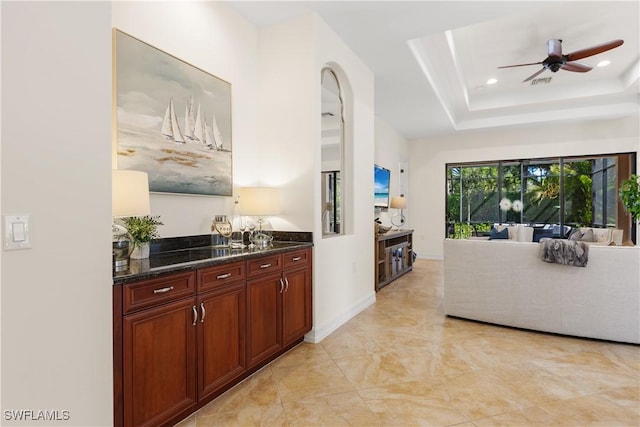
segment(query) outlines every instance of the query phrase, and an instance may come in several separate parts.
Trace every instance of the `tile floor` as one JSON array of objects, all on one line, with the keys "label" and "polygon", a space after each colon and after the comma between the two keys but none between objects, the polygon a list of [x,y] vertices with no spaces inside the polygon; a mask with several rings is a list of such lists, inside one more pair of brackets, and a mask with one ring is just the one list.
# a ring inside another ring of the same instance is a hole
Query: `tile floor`
[{"label": "tile floor", "polygon": [[445,317],[442,308],[443,280],[443,262],[418,260],[411,272],[381,290],[375,303],[318,344],[303,343],[212,402],[180,423],[179,427],[230,426],[501,426],[640,426],[640,346],[564,337],[489,325]]}]

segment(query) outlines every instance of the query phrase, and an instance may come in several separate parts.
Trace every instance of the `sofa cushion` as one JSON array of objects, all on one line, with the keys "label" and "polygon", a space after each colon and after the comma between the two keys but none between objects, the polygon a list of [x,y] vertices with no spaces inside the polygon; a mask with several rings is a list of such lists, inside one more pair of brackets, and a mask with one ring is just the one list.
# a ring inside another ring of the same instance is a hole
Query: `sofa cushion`
[{"label": "sofa cushion", "polygon": [[505,228],[500,231],[494,227],[493,226],[490,232],[490,240],[503,239],[509,239],[509,229]]},{"label": "sofa cushion", "polygon": [[536,227],[535,229],[534,227],[533,238],[533,242],[538,242],[543,238],[552,238],[553,236],[553,229],[551,228],[540,228]]},{"label": "sofa cushion", "polygon": [[517,228],[517,241],[520,242],[532,242],[533,240],[534,229],[532,227],[523,225],[524,224],[520,224]]},{"label": "sofa cushion", "polygon": [[612,229],[611,232],[611,238],[612,242],[619,246],[623,244],[623,237],[624,231],[621,229]]},{"label": "sofa cushion", "polygon": [[576,230],[569,236],[570,240],[576,240],[588,242],[592,244],[608,246],[614,240],[614,236],[617,241],[621,241],[621,237],[617,230],[612,228],[596,228],[582,227]]},{"label": "sofa cushion", "polygon": [[554,224],[552,228],[553,230],[553,236],[556,237],[563,238],[567,238],[571,233],[572,227],[564,225],[562,228],[558,224]]},{"label": "sofa cushion", "polygon": [[593,242],[598,242],[607,244],[612,241],[612,233],[613,229],[609,228],[591,228],[590,230],[592,231],[593,235]]},{"label": "sofa cushion", "polygon": [[570,235],[569,240],[576,241],[591,242],[595,242],[596,240],[593,230],[593,229],[588,228],[590,229],[578,229],[576,230]]}]

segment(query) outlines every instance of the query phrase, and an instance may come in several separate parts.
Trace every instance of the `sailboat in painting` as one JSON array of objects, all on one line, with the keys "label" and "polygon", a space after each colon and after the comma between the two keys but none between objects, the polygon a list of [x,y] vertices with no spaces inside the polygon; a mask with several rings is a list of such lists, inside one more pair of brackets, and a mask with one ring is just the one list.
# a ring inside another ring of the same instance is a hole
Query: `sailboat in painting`
[{"label": "sailboat in painting", "polygon": [[217,149],[216,141],[215,136],[216,136],[217,126],[215,123],[215,118],[214,116],[213,130],[214,134],[212,135],[210,131],[204,115],[202,112],[201,104],[198,108],[193,132],[194,140],[199,142],[210,149]]},{"label": "sailboat in painting", "polygon": [[180,131],[180,126],[177,119],[172,97],[166,110],[162,126],[162,134],[169,140],[179,144],[189,143],[192,144],[199,144],[211,150],[222,151],[229,151],[231,150],[223,147],[223,139],[214,114],[212,117],[211,127],[207,124],[202,106],[199,104],[196,112],[194,114],[194,100],[192,96],[185,106],[184,123],[184,133]]},{"label": "sailboat in painting", "polygon": [[212,120],[213,140],[213,144],[210,148],[212,149],[221,150],[223,149],[223,143],[222,136],[218,127],[217,122],[215,115],[214,115]]},{"label": "sailboat in painting", "polygon": [[195,121],[193,108],[194,100],[192,96],[187,104],[185,108],[185,129],[184,136],[187,137],[189,141],[195,140],[194,133],[195,125]]},{"label": "sailboat in painting", "polygon": [[177,119],[173,102],[173,99],[171,99],[165,113],[162,125],[161,133],[168,139],[173,141],[178,144],[184,144],[185,140],[183,135],[180,129],[179,124]]},{"label": "sailboat in painting", "polygon": [[202,111],[201,104],[198,107],[193,134],[194,136],[194,140],[200,142],[202,145],[209,146],[212,144],[213,140],[207,124]]}]

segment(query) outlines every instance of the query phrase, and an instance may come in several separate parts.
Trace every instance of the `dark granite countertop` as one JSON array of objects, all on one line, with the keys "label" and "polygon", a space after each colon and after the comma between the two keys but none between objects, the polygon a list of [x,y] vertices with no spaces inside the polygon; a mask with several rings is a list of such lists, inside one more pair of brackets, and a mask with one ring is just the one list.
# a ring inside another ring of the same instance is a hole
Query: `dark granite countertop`
[{"label": "dark granite countertop", "polygon": [[[151,278],[168,273],[192,270],[265,256],[313,246],[311,233],[281,232],[274,232],[274,241],[270,247],[264,248],[256,248],[232,249],[228,247],[219,247],[207,245],[201,245],[208,243],[207,236],[193,236],[182,238],[163,239],[151,246],[151,254],[148,259],[140,260],[131,259],[128,270],[113,273],[113,281],[114,285]],[[202,246],[192,246],[198,244]]]}]

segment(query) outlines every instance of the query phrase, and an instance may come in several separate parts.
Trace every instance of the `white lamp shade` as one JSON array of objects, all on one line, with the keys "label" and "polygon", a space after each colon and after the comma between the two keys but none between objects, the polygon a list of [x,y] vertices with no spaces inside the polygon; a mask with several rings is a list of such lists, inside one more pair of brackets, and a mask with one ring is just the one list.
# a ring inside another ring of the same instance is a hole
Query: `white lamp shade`
[{"label": "white lamp shade", "polygon": [[276,215],[281,212],[280,205],[280,197],[278,188],[270,187],[244,187],[239,189],[239,210],[243,215],[254,216],[265,216]]},{"label": "white lamp shade", "polygon": [[406,200],[405,198],[400,196],[395,196],[397,197],[391,197],[390,206],[393,209],[405,209],[406,207]]},{"label": "white lamp shade", "polygon": [[150,206],[148,176],[146,172],[127,170],[114,170],[112,172],[112,217],[140,216],[150,215]]}]

